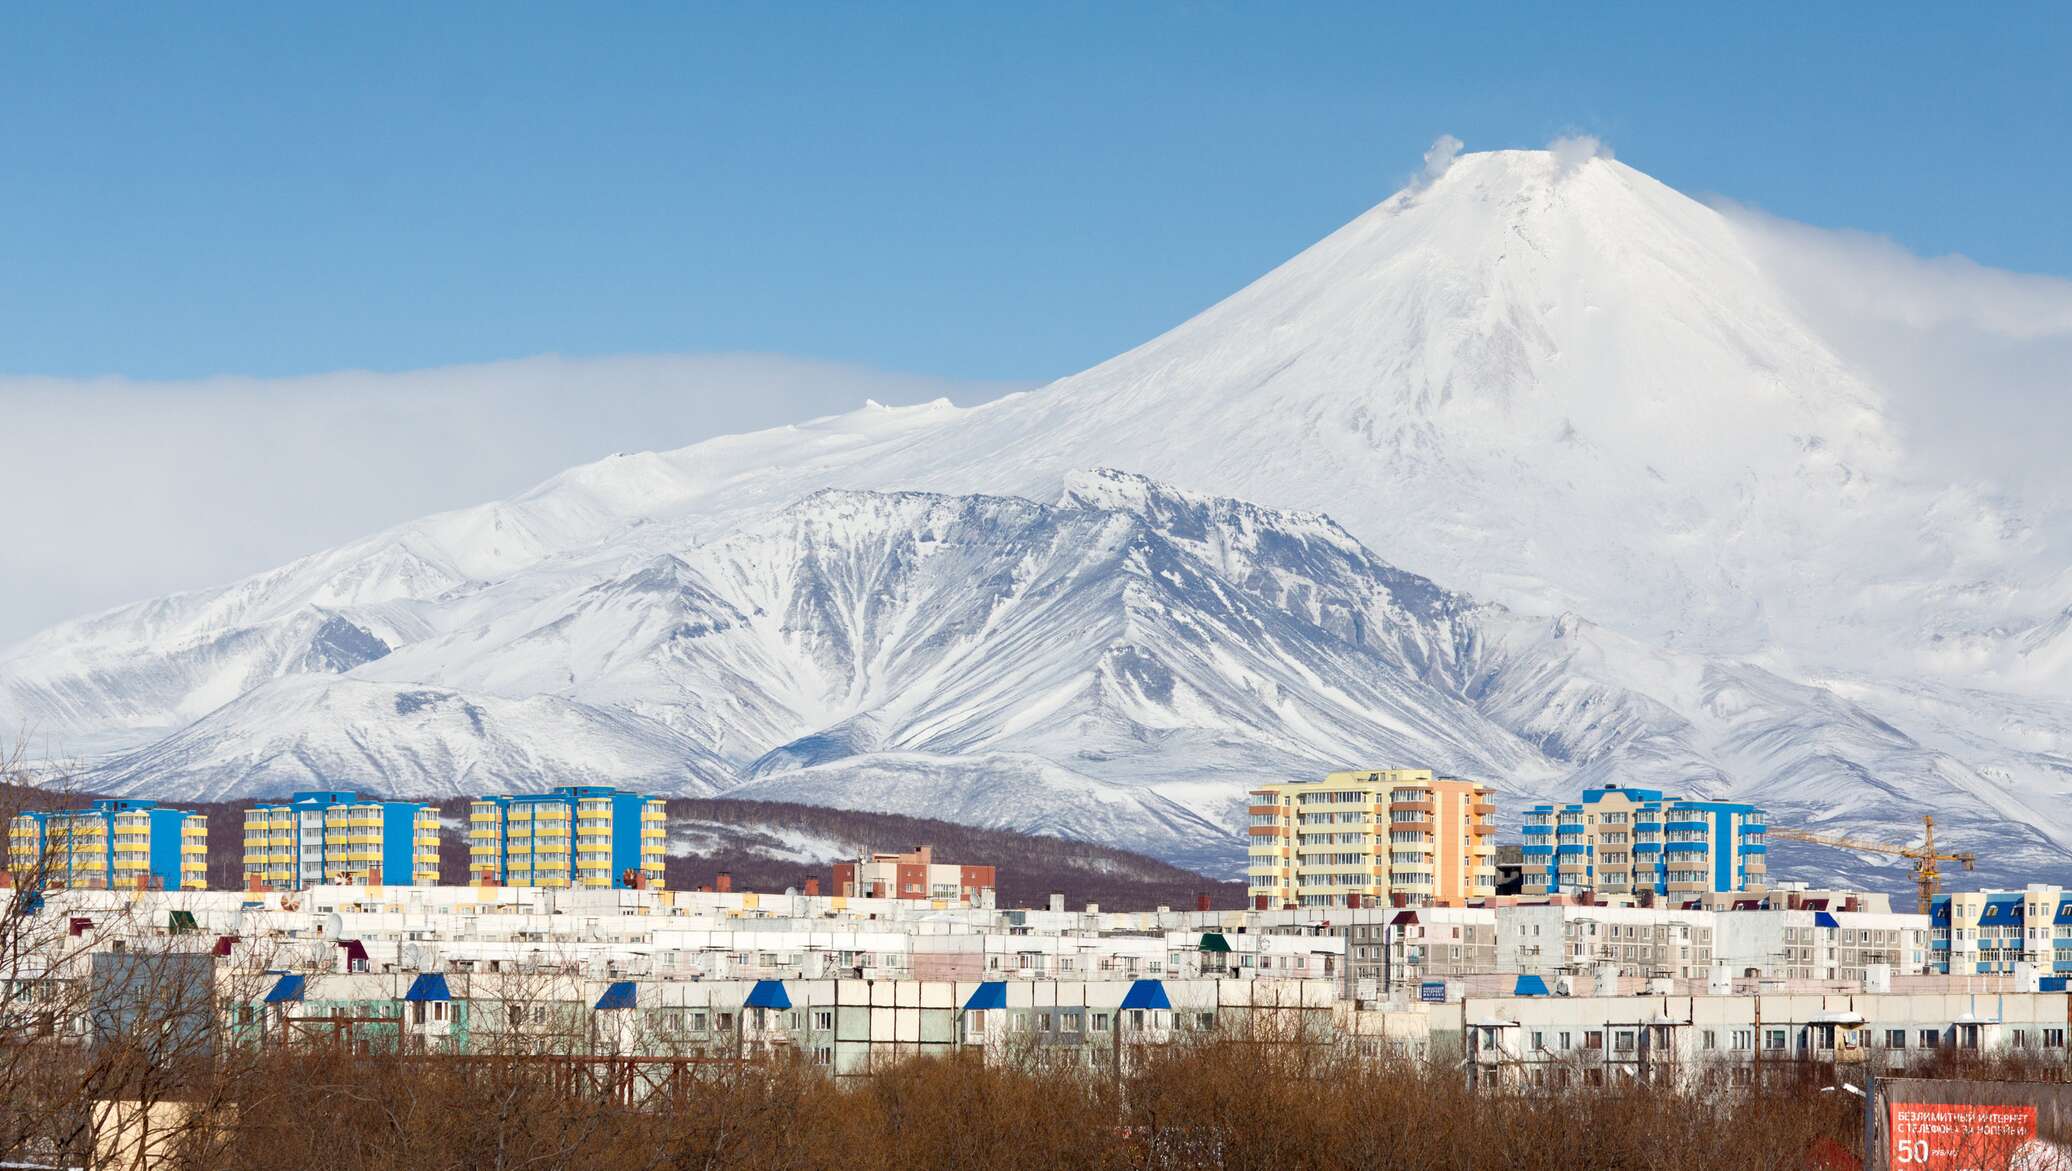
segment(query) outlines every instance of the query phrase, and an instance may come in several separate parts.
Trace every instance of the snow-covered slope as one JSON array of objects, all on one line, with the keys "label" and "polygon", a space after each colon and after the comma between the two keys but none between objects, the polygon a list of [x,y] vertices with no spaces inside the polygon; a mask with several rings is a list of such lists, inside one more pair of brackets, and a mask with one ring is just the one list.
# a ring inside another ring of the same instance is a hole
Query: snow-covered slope
[{"label": "snow-covered slope", "polygon": [[[1329,765],[1418,761],[1488,776],[1516,796],[1616,778],[1760,797],[1803,818],[1898,836],[1918,810],[2011,833],[2010,864],[2063,866],[2068,837],[2063,563],[1999,492],[1930,481],[1870,385],[1800,319],[1728,219],[1619,163],[1508,152],[1464,156],[1432,184],[1399,193],[1221,304],[1136,350],[1052,386],[978,407],[883,408],[579,467],[515,499],[424,519],[227,587],[161,599],[64,625],[0,655],[0,716],[101,760],[102,776],[140,792],[233,791],[315,774],[398,791],[453,791],[595,775],[689,790],[747,784],[777,795],[1107,836],[1192,858],[1206,821],[1230,829],[1245,784]],[[394,699],[423,691],[496,719],[411,719]],[[1991,670],[2019,650],[2021,698]]]}]

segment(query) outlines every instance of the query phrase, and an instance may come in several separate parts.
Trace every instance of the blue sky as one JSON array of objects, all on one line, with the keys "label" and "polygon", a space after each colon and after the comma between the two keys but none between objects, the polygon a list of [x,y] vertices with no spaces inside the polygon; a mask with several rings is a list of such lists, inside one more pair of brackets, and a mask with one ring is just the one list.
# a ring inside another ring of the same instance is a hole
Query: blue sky
[{"label": "blue sky", "polygon": [[371,6],[42,7],[11,12],[0,67],[0,373],[159,378],[413,368],[533,355],[763,351],[956,378],[1040,381],[1089,365],[1186,318],[1390,193],[1440,132],[1479,148],[1540,145],[1563,131],[1598,134],[1626,161],[1685,191],[1722,193],[1793,219],[1884,234],[1917,253],[1959,252],[1996,267],[2072,276],[2070,8],[1832,5],[1714,9],[1645,5],[1573,13],[1569,6],[1263,5],[613,6]]},{"label": "blue sky", "polygon": [[[2072,360],[2070,5],[1996,6],[1991,19],[1937,7],[1735,5],[1719,20],[1671,6],[1581,7],[1150,3],[1127,5],[350,6],[21,6],[0,38],[0,430],[20,493],[0,494],[0,645],[64,618],[168,591],[215,585],[431,512],[514,494],[575,463],[886,402],[982,399],[1077,371],[1148,339],[1243,285],[1399,188],[1441,133],[1485,150],[1586,133],[1681,191],[1726,196],[1782,217],[1762,232],[1839,338],[1852,341],[1936,445],[2061,472]],[[1921,260],[1948,253],[2058,280]]]}]

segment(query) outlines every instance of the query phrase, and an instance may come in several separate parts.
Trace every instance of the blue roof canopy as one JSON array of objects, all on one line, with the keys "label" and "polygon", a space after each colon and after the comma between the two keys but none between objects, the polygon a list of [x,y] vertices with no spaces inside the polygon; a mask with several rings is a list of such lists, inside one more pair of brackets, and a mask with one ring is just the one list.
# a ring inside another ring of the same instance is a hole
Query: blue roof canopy
[{"label": "blue roof canopy", "polygon": [[1824,911],[1816,911],[1814,917],[1814,924],[1816,928],[1839,928],[1839,923],[1831,913]]},{"label": "blue roof canopy", "polygon": [[965,1011],[992,1009],[1004,1009],[1006,1005],[1005,989],[1006,985],[1004,981],[990,981],[980,983],[964,1004]]},{"label": "blue roof canopy", "polygon": [[1162,981],[1154,979],[1138,979],[1133,982],[1121,1005],[1122,1010],[1140,1010],[1145,1009],[1168,1010],[1172,1007]]},{"label": "blue roof canopy", "polygon": [[1542,976],[1529,974],[1521,974],[1517,978],[1512,995],[1520,997],[1533,996],[1546,996],[1551,993]]},{"label": "blue roof canopy", "polygon": [[791,1006],[791,1001],[782,982],[778,980],[765,979],[758,980],[744,1003],[744,1007],[788,1010]]},{"label": "blue roof canopy", "polygon": [[452,999],[444,974],[439,973],[423,973],[418,975],[403,999],[409,1002],[449,1001]]},{"label": "blue roof canopy", "polygon": [[612,982],[594,1006],[594,1011],[604,1011],[635,1008],[637,996],[634,982]]},{"label": "blue roof canopy", "polygon": [[287,974],[282,976],[263,998],[264,1003],[271,1004],[293,1002],[301,1002],[304,998],[306,979],[303,975]]}]

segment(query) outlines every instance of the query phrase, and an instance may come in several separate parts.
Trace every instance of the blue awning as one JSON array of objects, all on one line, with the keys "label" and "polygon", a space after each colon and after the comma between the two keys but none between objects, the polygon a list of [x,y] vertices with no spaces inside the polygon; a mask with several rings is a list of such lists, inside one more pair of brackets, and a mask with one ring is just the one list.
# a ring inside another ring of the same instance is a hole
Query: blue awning
[{"label": "blue awning", "polygon": [[1521,974],[1517,978],[1512,995],[1520,997],[1533,996],[1546,996],[1551,993],[1542,976],[1529,974]]},{"label": "blue awning", "polygon": [[636,985],[632,982],[615,982],[610,985],[594,1006],[594,1011],[603,1011],[625,1009],[632,1009],[636,1007]]},{"label": "blue awning", "polygon": [[1832,914],[1825,911],[1816,911],[1814,927],[1819,928],[1839,928],[1839,924]]},{"label": "blue awning", "polygon": [[410,1002],[448,1001],[452,999],[444,975],[439,973],[423,973],[418,975],[403,999]]},{"label": "blue awning", "polygon": [[790,998],[781,981],[765,979],[758,980],[744,1003],[744,1007],[788,1010],[791,1006]]},{"label": "blue awning", "polygon": [[1005,989],[1006,985],[1004,981],[990,981],[980,983],[968,999],[964,1006],[965,1011],[992,1009],[1004,1009],[1006,1005]]},{"label": "blue awning", "polygon": [[1138,979],[1133,982],[1121,1005],[1122,1010],[1140,1010],[1145,1009],[1170,1010],[1172,1006],[1161,981],[1154,979]]},{"label": "blue awning", "polygon": [[282,976],[263,998],[263,1002],[269,1004],[292,1002],[301,1002],[304,998],[306,979],[303,975],[288,974]]}]

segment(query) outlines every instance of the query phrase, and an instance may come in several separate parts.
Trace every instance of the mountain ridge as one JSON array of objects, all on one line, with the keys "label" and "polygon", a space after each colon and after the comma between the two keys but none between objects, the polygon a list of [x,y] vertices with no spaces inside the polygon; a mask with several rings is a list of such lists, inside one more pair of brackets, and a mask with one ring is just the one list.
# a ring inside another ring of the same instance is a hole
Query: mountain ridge
[{"label": "mountain ridge", "polygon": [[[420,519],[215,590],[180,594],[72,621],[0,653],[0,717],[83,742],[102,771],[130,785],[227,784],[264,761],[401,770],[395,780],[618,774],[640,784],[763,788],[832,804],[876,799],[1037,820],[1072,834],[1147,834],[1138,844],[1178,857],[1210,825],[1230,829],[1242,784],[1354,761],[1424,763],[1490,775],[1513,799],[1616,778],[1765,799],[1814,823],[1868,825],[1902,837],[1917,804],[1958,802],[1937,816],[2012,835],[2009,857],[2060,867],[2072,842],[2072,708],[2057,677],[2067,585],[2047,543],[1980,487],[1932,482],[1885,411],[1880,393],[1799,317],[1728,219],[1620,163],[1502,151],[1462,157],[1430,183],[1398,193],[1237,293],[1139,347],[1053,385],[975,406],[880,407],[572,468],[513,498]],[[2008,691],[2009,662],[2030,667],[2024,693]],[[442,697],[405,713],[398,696]]]}]

